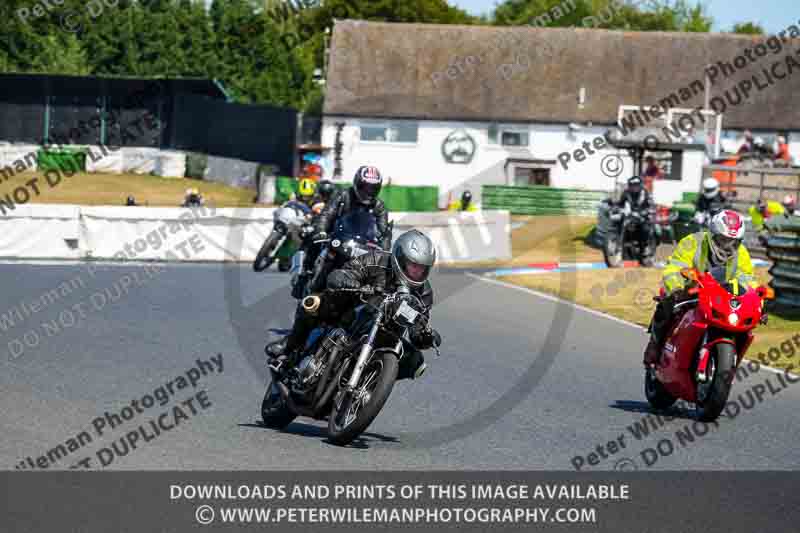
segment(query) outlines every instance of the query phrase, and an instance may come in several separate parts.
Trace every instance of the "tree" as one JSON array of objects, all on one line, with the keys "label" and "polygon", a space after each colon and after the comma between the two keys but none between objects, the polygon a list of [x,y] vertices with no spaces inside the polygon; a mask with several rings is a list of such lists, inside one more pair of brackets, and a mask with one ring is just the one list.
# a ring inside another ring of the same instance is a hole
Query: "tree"
[{"label": "tree", "polygon": [[752,35],[764,35],[765,33],[763,27],[756,23],[750,22],[746,22],[744,23],[738,23],[733,26],[731,33],[739,34]]}]

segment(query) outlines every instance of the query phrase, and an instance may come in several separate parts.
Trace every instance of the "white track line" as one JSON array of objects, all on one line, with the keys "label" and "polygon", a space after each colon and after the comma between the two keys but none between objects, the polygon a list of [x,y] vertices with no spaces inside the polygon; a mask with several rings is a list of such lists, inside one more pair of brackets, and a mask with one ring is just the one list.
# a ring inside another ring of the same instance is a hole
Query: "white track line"
[{"label": "white track line", "polygon": [[[538,291],[532,289],[493,279],[471,273],[466,273],[466,275],[477,280],[534,295],[541,298],[558,303],[565,304],[581,310],[590,314],[601,317],[644,331],[647,329],[640,325],[619,318],[552,295]],[[789,378],[794,379],[800,378],[800,376],[778,369],[765,365],[759,361],[755,360],[745,359],[757,363],[762,368],[768,371],[778,374],[787,374]]]}]

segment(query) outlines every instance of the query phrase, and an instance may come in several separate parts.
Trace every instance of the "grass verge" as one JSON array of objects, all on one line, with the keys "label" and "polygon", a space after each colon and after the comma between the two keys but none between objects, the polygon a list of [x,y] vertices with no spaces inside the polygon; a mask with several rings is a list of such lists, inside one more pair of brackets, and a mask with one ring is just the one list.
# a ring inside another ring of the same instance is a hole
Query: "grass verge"
[{"label": "grass verge", "polygon": [[[657,294],[661,278],[661,270],[637,268],[636,269],[594,270],[565,274],[571,277],[569,283],[562,283],[562,273],[510,276],[500,279],[514,284],[544,292],[646,327],[650,322],[656,303],[651,299]],[[769,323],[758,327],[755,332],[755,341],[747,355],[751,359],[761,359],[763,353],[767,365],[778,368],[792,368],[793,373],[800,373],[800,343],[794,340],[800,341],[800,311],[776,310],[770,313]],[[755,273],[761,282],[766,283],[770,278],[766,268],[758,268]]]},{"label": "grass verge", "polygon": [[36,195],[32,188],[27,188],[31,196],[30,203],[47,204],[110,205],[123,205],[130,194],[135,197],[137,204],[151,206],[181,206],[186,188],[198,188],[207,201],[218,207],[231,207],[254,206],[255,191],[237,188],[217,183],[187,178],[166,178],[148,175],[126,174],[77,173],[71,177],[64,177],[56,186],[50,187],[41,173],[31,172],[24,172],[11,177],[0,185],[0,198],[5,198],[6,194],[12,195],[17,187],[26,187],[26,183],[34,178],[38,178],[37,184],[40,194]]}]

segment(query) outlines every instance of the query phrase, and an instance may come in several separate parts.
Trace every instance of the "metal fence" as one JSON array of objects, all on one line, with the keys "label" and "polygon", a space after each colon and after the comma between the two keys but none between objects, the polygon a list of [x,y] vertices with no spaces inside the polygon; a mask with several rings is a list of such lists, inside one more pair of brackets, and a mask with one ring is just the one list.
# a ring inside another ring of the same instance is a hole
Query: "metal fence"
[{"label": "metal fence", "polygon": [[[230,102],[221,85],[214,80],[192,79],[148,79],[8,74],[0,74],[0,141],[45,145],[100,145],[187,150],[216,156],[277,165],[283,173],[292,173],[297,127],[297,112],[293,109],[261,105],[243,105]],[[154,124],[142,126],[143,119]]]}]

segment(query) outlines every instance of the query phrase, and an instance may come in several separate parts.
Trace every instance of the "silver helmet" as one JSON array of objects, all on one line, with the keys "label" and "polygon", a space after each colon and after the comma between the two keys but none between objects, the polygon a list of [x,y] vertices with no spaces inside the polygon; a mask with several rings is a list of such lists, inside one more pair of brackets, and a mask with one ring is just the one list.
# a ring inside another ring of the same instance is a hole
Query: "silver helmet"
[{"label": "silver helmet", "polygon": [[414,288],[422,286],[428,278],[436,260],[436,251],[431,239],[415,228],[399,236],[393,245],[391,262],[396,275],[407,285]]}]

